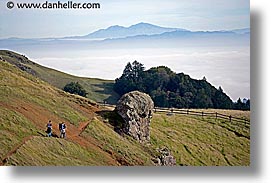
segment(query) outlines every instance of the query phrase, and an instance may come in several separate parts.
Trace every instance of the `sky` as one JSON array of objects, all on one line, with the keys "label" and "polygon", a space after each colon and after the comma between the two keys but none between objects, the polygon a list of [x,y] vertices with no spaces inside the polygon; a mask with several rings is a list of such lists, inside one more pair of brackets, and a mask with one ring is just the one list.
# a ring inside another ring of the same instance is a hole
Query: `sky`
[{"label": "sky", "polygon": [[[95,31],[109,27],[109,26],[118,25],[127,27],[142,22],[153,24],[160,26],[187,29],[193,31],[203,31],[228,30],[246,28],[250,28],[250,4],[249,0],[71,0],[75,3],[85,2],[100,3],[101,9],[79,10],[69,10],[59,9],[55,10],[29,9],[17,9],[15,3],[43,3],[47,0],[1,0],[0,1],[0,39],[13,37],[24,38],[48,38],[85,35]],[[165,65],[177,72],[183,72],[196,79],[201,79],[205,75],[207,80],[216,87],[222,86],[225,92],[235,101],[240,97],[250,98],[250,48],[249,43],[244,47],[237,45],[234,47],[227,47],[225,42],[223,47],[214,48],[210,47],[203,49],[198,44],[195,48],[183,47],[169,49],[121,49],[111,50],[109,49],[97,50],[86,48],[78,48],[78,50],[54,49],[50,46],[49,48],[42,46],[30,47],[24,46],[20,49],[14,49],[14,51],[27,55],[30,59],[40,64],[68,73],[79,76],[94,77],[106,79],[114,79],[120,76],[125,65],[129,62],[137,60],[145,65],[147,69],[154,66]],[[15,5],[14,9],[8,9],[6,3],[10,1],[14,1]],[[47,2],[57,2],[58,0],[49,0]],[[2,49],[12,49],[9,47],[2,47]],[[71,1],[69,0],[59,0],[63,2]]]},{"label": "sky", "polygon": [[[100,3],[101,9],[79,10],[68,10],[60,9],[56,10],[26,9],[9,9],[5,6],[9,0],[0,0],[0,38],[18,37],[23,38],[34,38],[57,37],[80,35],[85,35],[102,28],[106,28],[113,25],[129,26],[141,22],[145,22],[167,27],[183,28],[195,31],[198,30],[226,30],[250,27],[250,15],[249,0],[93,0],[74,0],[75,3],[86,2]],[[14,3],[43,3],[47,0],[13,0]],[[57,2],[57,0],[48,0],[48,2]],[[66,3],[69,0],[59,0]]]}]

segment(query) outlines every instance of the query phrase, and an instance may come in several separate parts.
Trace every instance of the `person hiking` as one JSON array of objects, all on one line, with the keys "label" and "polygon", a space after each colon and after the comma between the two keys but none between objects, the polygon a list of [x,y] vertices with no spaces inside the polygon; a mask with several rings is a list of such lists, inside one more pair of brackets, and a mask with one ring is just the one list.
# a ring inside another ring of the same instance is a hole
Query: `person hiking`
[{"label": "person hiking", "polygon": [[59,124],[60,136],[60,138],[65,138],[66,136],[66,126],[64,122],[63,122]]},{"label": "person hiking", "polygon": [[48,137],[51,137],[52,135],[52,123],[50,119],[46,126],[47,128],[46,132]]}]

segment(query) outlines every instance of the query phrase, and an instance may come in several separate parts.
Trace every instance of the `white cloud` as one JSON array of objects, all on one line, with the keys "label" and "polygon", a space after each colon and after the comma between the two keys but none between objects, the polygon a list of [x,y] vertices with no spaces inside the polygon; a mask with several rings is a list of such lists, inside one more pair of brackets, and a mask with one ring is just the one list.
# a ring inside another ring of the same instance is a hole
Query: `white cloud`
[{"label": "white cloud", "polygon": [[[213,84],[216,87],[222,86],[225,92],[229,94],[234,101],[239,97],[250,97],[250,93],[249,89],[250,85],[250,71],[249,48],[214,48],[194,49],[190,48],[190,49],[135,49],[122,50],[116,49],[109,50],[91,51],[81,52],[76,50],[72,56],[62,52],[54,57],[33,57],[32,59],[43,65],[63,71],[71,74],[80,76],[101,78],[108,79],[114,79],[120,76],[127,62],[131,62],[136,60],[144,64],[147,69],[156,66],[164,65],[169,67],[176,72],[183,72],[197,79],[202,79],[204,75],[209,82]],[[46,53],[47,55],[51,55],[51,53]]]}]

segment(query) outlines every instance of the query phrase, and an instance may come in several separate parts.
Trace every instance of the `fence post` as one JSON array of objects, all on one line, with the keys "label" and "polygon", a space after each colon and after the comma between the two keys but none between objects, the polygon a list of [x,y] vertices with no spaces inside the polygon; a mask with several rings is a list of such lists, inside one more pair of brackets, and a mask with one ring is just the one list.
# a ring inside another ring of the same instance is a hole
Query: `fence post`
[{"label": "fence post", "polygon": [[232,119],[232,118],[231,114],[229,117],[230,123]]},{"label": "fence post", "polygon": [[187,116],[189,114],[189,110],[187,108]]},{"label": "fence post", "polygon": [[202,113],[202,119],[204,115],[204,114],[203,110]]},{"label": "fence post", "polygon": [[217,120],[217,113],[216,111],[216,116],[215,120]]}]

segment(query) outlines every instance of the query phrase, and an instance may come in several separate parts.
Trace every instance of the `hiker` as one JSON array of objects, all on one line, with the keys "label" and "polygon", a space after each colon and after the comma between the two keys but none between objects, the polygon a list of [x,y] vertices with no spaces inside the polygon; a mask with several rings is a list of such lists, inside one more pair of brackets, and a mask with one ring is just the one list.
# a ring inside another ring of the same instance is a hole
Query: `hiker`
[{"label": "hiker", "polygon": [[60,138],[65,138],[66,136],[66,126],[64,122],[63,122],[59,124],[60,136]]},{"label": "hiker", "polygon": [[47,128],[46,132],[48,137],[51,137],[52,135],[52,123],[50,119],[46,126]]}]

